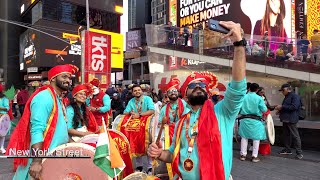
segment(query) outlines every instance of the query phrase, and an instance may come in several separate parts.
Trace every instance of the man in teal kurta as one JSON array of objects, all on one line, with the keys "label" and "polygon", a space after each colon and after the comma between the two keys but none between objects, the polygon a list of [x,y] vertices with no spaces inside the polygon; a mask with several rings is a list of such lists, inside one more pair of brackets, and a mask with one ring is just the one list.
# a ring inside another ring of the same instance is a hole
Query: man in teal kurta
[{"label": "man in teal kurta", "polygon": [[[212,103],[208,98],[208,94],[209,90],[214,88],[217,84],[217,78],[212,73],[204,72],[199,73],[195,72],[188,76],[181,89],[181,94],[187,101],[190,106],[191,112],[182,118],[178,123],[176,128],[174,137],[177,141],[173,143],[169,150],[164,150],[153,142],[148,149],[148,155],[152,157],[168,163],[173,162],[173,168],[176,180],[178,176],[183,179],[190,179],[195,180],[199,179],[206,180],[206,179],[215,180],[229,179],[232,165],[232,150],[233,126],[242,104],[246,91],[245,66],[246,62],[245,55],[245,40],[242,38],[240,25],[232,22],[224,22],[220,21],[220,24],[231,31],[224,37],[230,37],[234,42],[234,55],[232,69],[232,80],[226,91],[224,99],[213,107]],[[188,127],[188,133],[185,132]]]},{"label": "man in teal kurta", "polygon": [[[7,114],[7,113],[9,110],[10,109],[9,102],[8,98],[3,94],[3,88],[1,84],[0,87],[0,114]],[[0,151],[2,154],[6,153],[6,151],[4,147],[5,136],[3,137],[0,136]]]},{"label": "man in teal kurta", "polygon": [[[71,83],[71,75],[77,72],[78,68],[68,64],[56,66],[48,71],[48,78],[50,82],[50,85],[39,88],[31,97],[27,102],[25,112],[16,127],[10,139],[7,155],[16,156],[15,150],[24,151],[30,150],[28,156],[46,156],[45,152],[51,151],[58,146],[67,143],[69,140],[67,125],[67,119],[64,105],[63,104],[61,96],[62,92],[68,90]],[[22,180],[34,178],[35,179],[40,179],[42,170],[42,158],[38,157],[36,158],[28,159],[25,167],[23,159],[14,159],[15,166],[18,165],[16,172],[13,179],[18,180]],[[35,153],[33,152],[37,149],[46,151],[38,151]]]},{"label": "man in teal kurta", "polygon": [[[131,99],[125,109],[124,112],[125,115],[129,115],[129,114],[134,118],[138,119],[141,116],[149,116],[154,114],[154,104],[152,99],[148,96],[144,96],[141,87],[138,85],[133,85],[132,90],[134,98]],[[142,157],[137,157],[136,160],[136,171],[140,171],[140,173],[143,169],[143,166]],[[148,157],[147,173],[151,175],[152,169],[152,159]]]},{"label": "man in teal kurta", "polygon": [[250,86],[250,92],[245,96],[243,105],[240,112],[241,117],[240,118],[239,134],[242,138],[241,139],[241,143],[240,160],[244,161],[246,159],[247,151],[248,139],[252,139],[253,141],[252,162],[256,162],[260,161],[258,157],[258,153],[260,140],[266,140],[265,122],[261,121],[262,117],[262,113],[267,112],[267,107],[262,97],[256,94],[259,88],[259,85],[253,82]]},{"label": "man in teal kurta", "polygon": [[[235,122],[236,116],[240,109],[242,104],[243,98],[246,92],[246,79],[238,82],[232,80],[226,91],[224,99],[216,104],[214,107],[214,111],[216,114],[219,125],[219,129],[221,134],[222,142],[222,149],[223,153],[222,156],[224,165],[225,177],[229,177],[231,172],[232,164],[233,127]],[[181,162],[188,157],[188,143],[182,143],[180,153],[180,160],[179,169],[183,178],[181,179],[188,179],[193,180],[200,179],[199,166],[199,162],[197,144],[195,143],[191,156],[196,168],[195,168],[190,172],[185,171]],[[188,109],[190,109],[191,115],[190,120],[190,124],[194,124],[197,120],[200,114],[200,109],[193,111],[190,105],[187,105]],[[168,150],[173,154],[175,148],[174,144],[176,136],[173,137],[173,142]],[[182,134],[181,138],[186,140],[186,133],[185,122],[182,130]],[[190,126],[188,133],[191,138],[191,134],[192,126]]]}]

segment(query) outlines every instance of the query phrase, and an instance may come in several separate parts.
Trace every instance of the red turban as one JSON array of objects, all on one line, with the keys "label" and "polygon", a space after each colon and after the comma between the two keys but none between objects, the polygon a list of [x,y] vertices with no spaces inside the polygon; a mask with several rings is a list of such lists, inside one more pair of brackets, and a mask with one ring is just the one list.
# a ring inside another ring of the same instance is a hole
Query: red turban
[{"label": "red turban", "polygon": [[176,77],[172,78],[171,78],[169,82],[166,86],[166,91],[170,90],[171,88],[175,88],[179,90],[180,80]]},{"label": "red turban", "polygon": [[218,80],[214,73],[208,72],[192,72],[191,75],[188,76],[185,81],[181,87],[181,93],[182,97],[184,97],[186,96],[187,86],[193,82],[196,81],[200,81],[206,84],[207,85],[206,88],[208,93],[210,88],[211,89],[212,89],[216,87],[218,83]]},{"label": "red turban", "polygon": [[86,85],[78,85],[74,87],[72,91],[72,96],[74,97],[77,93],[82,92],[86,92],[87,95],[88,89]]},{"label": "red turban", "polygon": [[100,87],[101,84],[99,79],[98,78],[94,78],[91,82],[90,80],[90,84],[94,85],[92,86]]},{"label": "red turban", "polygon": [[77,73],[79,69],[75,66],[70,64],[67,64],[63,65],[59,65],[52,68],[48,71],[48,78],[50,82],[54,77],[55,77],[63,73],[73,74]]}]

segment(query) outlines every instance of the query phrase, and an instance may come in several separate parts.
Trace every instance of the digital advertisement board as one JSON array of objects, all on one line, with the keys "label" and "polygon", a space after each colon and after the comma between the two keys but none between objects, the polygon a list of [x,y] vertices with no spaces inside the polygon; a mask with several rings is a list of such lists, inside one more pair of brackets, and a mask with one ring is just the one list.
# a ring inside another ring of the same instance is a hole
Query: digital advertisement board
[{"label": "digital advertisement board", "polygon": [[[123,4],[123,0],[89,0],[89,7],[93,9],[97,9],[114,13],[117,13],[122,14],[121,10],[118,8],[121,8],[122,10]],[[86,1],[84,0],[78,1],[80,0],[64,0],[72,3],[77,4],[84,6],[86,6]]]},{"label": "digital advertisement board", "polygon": [[313,30],[320,30],[320,0],[308,0],[307,3],[307,24],[308,30],[307,28],[308,39],[310,39],[313,34]]},{"label": "digital advertisement board", "polygon": [[233,21],[241,24],[246,34],[257,35],[263,35],[267,30],[270,36],[282,37],[288,39],[295,37],[295,0],[219,0],[178,0],[177,11],[178,19],[177,23],[179,27],[188,26],[192,26],[194,27],[200,24],[205,25],[205,22],[209,19],[213,19],[221,21]]},{"label": "digital advertisement board", "polygon": [[177,24],[177,0],[169,0],[169,20],[172,24],[172,26],[176,26]]},{"label": "digital advertisement board", "polygon": [[25,72],[28,67],[52,67],[61,64],[73,64],[80,68],[81,54],[81,42],[77,34],[65,33],[53,33],[52,35],[58,38],[56,38],[30,29],[24,32],[20,37],[20,70]]},{"label": "digital advertisement board", "polygon": [[140,30],[136,30],[134,31],[130,31],[126,33],[126,51],[132,51],[136,48],[141,47],[141,32]]}]

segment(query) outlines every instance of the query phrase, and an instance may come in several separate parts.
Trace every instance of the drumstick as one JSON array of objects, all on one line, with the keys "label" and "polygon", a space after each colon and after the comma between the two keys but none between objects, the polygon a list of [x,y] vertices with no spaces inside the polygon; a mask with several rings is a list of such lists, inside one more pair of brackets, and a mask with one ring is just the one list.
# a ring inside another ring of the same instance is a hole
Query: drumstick
[{"label": "drumstick", "polygon": [[164,128],[164,125],[167,124],[167,117],[166,117],[164,118],[163,118],[159,132],[156,140],[156,141],[157,146],[160,141],[161,135]]},{"label": "drumstick", "polygon": [[129,121],[131,120],[132,116],[132,114],[127,121],[122,127],[126,127]]}]

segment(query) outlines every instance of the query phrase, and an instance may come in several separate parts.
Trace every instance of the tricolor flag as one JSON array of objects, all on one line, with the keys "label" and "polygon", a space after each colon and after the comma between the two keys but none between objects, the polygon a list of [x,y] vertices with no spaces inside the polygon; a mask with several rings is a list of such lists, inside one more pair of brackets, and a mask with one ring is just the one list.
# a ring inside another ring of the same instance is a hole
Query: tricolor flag
[{"label": "tricolor flag", "polygon": [[107,131],[104,122],[102,127],[101,127],[99,136],[93,161],[95,165],[96,165],[101,169],[108,174],[109,177],[113,178],[119,175],[125,167],[125,164],[121,157],[120,153],[117,148],[116,144]]}]

